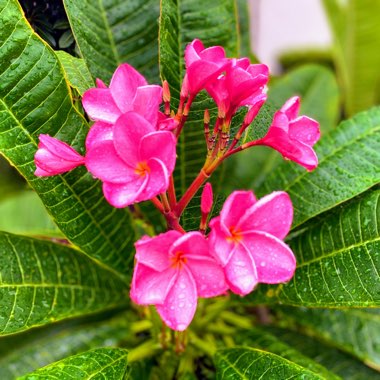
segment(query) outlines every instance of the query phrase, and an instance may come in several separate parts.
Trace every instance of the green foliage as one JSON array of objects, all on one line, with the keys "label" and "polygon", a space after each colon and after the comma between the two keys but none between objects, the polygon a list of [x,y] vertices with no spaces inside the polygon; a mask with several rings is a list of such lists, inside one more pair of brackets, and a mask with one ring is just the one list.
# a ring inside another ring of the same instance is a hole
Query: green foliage
[{"label": "green foliage", "polygon": [[236,347],[234,348],[219,350],[216,354],[215,358],[217,374],[217,380],[238,379],[245,379],[249,380],[258,379],[289,379],[291,378],[307,380],[322,379],[328,379],[293,362],[271,353],[264,351],[247,347]]},{"label": "green foliage", "polygon": [[345,109],[348,117],[371,106],[378,103],[379,97],[380,74],[378,69],[380,65],[380,56],[378,53],[378,48],[380,40],[380,25],[378,21],[378,16],[380,12],[380,2],[368,0],[349,0],[345,1],[333,0],[324,0],[323,2],[329,19],[335,42],[334,49],[334,57],[340,81],[344,89],[344,93]]},{"label": "green foliage", "polygon": [[289,327],[292,329],[300,329],[310,336],[314,336],[356,357],[372,367],[380,368],[380,353],[378,349],[380,342],[380,309],[323,310],[316,309],[294,308],[279,308],[279,318],[281,325]]},{"label": "green foliage", "polygon": [[97,379],[122,380],[127,370],[127,359],[128,351],[116,348],[99,348],[84,353],[69,357],[58,362],[52,364],[20,378],[20,380],[31,380],[54,379],[60,380],[81,379]]},{"label": "green foliage", "polygon": [[63,236],[46,211],[42,202],[35,192],[31,191],[23,191],[5,200],[0,203],[0,230],[19,234],[39,236],[48,236],[62,238]]},{"label": "green foliage", "polygon": [[70,317],[93,313],[125,304],[126,300],[126,285],[110,271],[103,268],[79,252],[67,246],[41,240],[33,239],[5,233],[0,233],[0,244],[2,251],[0,259],[0,335],[7,335]]},{"label": "green foliage", "polygon": [[84,119],[75,109],[72,103],[68,86],[63,76],[63,71],[55,54],[33,31],[27,23],[16,0],[0,0],[1,16],[5,26],[0,29],[0,39],[2,46],[0,50],[0,152],[15,166],[37,192],[55,221],[67,238],[82,250],[105,265],[124,275],[130,271],[130,261],[124,259],[131,253],[134,234],[131,228],[125,236],[118,233],[118,229],[122,224],[126,229],[130,224],[130,215],[124,210],[117,210],[109,205],[103,197],[100,185],[82,168],[66,175],[43,179],[34,176],[34,155],[37,149],[38,134],[47,133],[63,140],[83,152],[83,142],[88,130],[88,125]]},{"label": "green foliage", "polygon": [[103,0],[95,1],[85,0],[81,1],[73,0],[64,0],[65,8],[79,49],[94,79],[99,78],[106,82],[110,80],[113,73],[119,64],[127,62],[143,73],[149,81],[158,82],[158,54],[157,37],[159,10],[159,3],[155,0],[141,0],[128,2],[121,0]]},{"label": "green foliage", "polygon": [[74,57],[67,53],[63,51],[57,51],[56,54],[64,70],[68,80],[71,87],[78,91],[81,96],[85,91],[94,86],[94,82],[89,71],[87,66],[83,59]]}]

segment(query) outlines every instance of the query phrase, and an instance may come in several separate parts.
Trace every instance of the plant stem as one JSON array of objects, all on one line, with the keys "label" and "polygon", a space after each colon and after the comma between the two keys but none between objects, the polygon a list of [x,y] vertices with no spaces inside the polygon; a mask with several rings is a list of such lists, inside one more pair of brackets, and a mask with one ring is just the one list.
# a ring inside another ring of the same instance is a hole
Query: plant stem
[{"label": "plant stem", "polygon": [[197,192],[204,182],[208,179],[210,175],[206,173],[204,169],[202,168],[198,175],[191,184],[177,204],[174,210],[174,214],[179,218],[186,207],[190,201]]},{"label": "plant stem", "polygon": [[164,210],[165,213],[169,212],[170,210],[171,212],[171,209],[166,193],[161,193],[160,196]]},{"label": "plant stem", "polygon": [[162,213],[164,213],[164,208],[161,202],[160,201],[157,197],[155,197],[151,199],[151,201],[156,208]]},{"label": "plant stem", "polygon": [[175,206],[177,201],[176,200],[176,192],[175,188],[173,175],[171,175],[169,179],[169,186],[168,190],[169,204],[171,209],[174,209]]},{"label": "plant stem", "polygon": [[153,340],[150,340],[145,342],[139,346],[130,350],[128,356],[128,361],[129,363],[139,361],[145,358],[151,357],[153,356],[162,349],[159,343],[158,343]]}]

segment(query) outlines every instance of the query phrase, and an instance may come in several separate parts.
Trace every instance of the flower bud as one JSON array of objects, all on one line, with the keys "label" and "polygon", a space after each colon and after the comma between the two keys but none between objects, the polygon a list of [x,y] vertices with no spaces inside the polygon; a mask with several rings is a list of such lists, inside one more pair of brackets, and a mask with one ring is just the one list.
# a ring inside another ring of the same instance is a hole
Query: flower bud
[{"label": "flower bud", "polygon": [[211,183],[208,182],[204,187],[202,192],[201,199],[201,209],[202,213],[207,214],[209,214],[212,208],[213,202],[213,192]]}]

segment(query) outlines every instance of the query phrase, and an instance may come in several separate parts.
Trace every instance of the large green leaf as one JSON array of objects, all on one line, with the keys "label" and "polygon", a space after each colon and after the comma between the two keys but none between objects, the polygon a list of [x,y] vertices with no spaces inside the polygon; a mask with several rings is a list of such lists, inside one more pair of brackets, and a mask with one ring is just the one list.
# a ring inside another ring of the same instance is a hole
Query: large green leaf
[{"label": "large green leaf", "polygon": [[286,307],[278,309],[279,319],[282,325],[290,326],[294,329],[300,329],[310,336],[314,336],[327,342],[327,343],[355,356],[368,365],[373,367],[380,368],[380,309],[362,309],[340,310],[324,310]]},{"label": "large green leaf", "polygon": [[80,252],[63,245],[59,245],[51,242],[23,237],[6,233],[0,233],[0,245],[1,249],[0,264],[0,335],[6,335],[67,318],[96,312],[125,304],[127,299],[126,284],[111,272],[101,267]]},{"label": "large green leaf", "polygon": [[297,267],[295,275],[290,282],[276,286],[262,285],[249,297],[262,302],[280,302],[287,305],[336,308],[341,307],[380,307],[380,238],[379,231],[380,209],[379,204],[380,190],[369,190],[362,197],[358,197],[344,205],[335,209],[319,218],[299,232],[289,242],[291,247],[297,258]]},{"label": "large green leaf", "polygon": [[286,161],[278,166],[265,180],[257,190],[258,195],[263,195],[275,190],[283,190],[288,192],[292,200],[295,214],[293,224],[294,228],[309,219],[363,192],[374,185],[380,182],[380,108],[374,108],[370,111],[360,113],[353,118],[341,123],[337,129],[324,136],[316,146],[316,151],[319,158],[319,167],[312,172],[308,172],[297,164]]},{"label": "large green leaf", "polygon": [[378,47],[380,43],[380,25],[378,21],[378,16],[380,12],[380,2],[368,0],[349,0],[345,1],[333,0],[323,0],[331,26],[335,42],[335,60],[338,71],[344,90],[346,113],[350,115],[367,108],[379,102],[379,94],[380,74],[379,70],[380,62],[380,56],[378,53]]},{"label": "large green leaf", "polygon": [[34,380],[51,379],[64,380],[81,379],[85,380],[93,379],[122,380],[127,370],[127,359],[128,351],[123,349],[115,348],[101,348],[92,350],[73,356],[67,358],[47,366],[20,378],[20,380]]},{"label": "large green leaf", "polygon": [[66,75],[71,87],[75,88],[81,96],[87,90],[92,87],[94,87],[94,82],[88,69],[87,65],[83,59],[74,57],[67,53],[63,51],[56,51],[56,55],[58,56],[60,62],[64,69]]},{"label": "large green leaf", "polygon": [[95,1],[85,0],[64,0],[65,8],[78,46],[94,78],[99,78],[105,81],[109,81],[117,66],[122,63],[127,62],[143,73],[150,81],[158,81],[158,48],[157,43],[159,8],[159,0],[139,0],[135,1],[115,0],[99,0]]},{"label": "large green leaf", "polygon": [[[233,0],[214,0],[203,2],[192,0],[161,0],[161,8],[159,42],[160,73],[162,78],[167,80],[170,86],[173,106],[178,104],[180,86],[185,72],[183,56],[186,45],[196,38],[200,38],[206,47],[213,45],[222,45],[226,50],[228,55],[237,56],[238,46],[236,17],[235,12],[235,4]],[[202,93],[197,98],[193,106],[177,146],[177,164],[175,174],[177,188],[183,193],[201,169],[206,157],[206,146],[204,138],[203,119],[203,112],[206,107],[213,113],[216,104]]]},{"label": "large green leaf", "polygon": [[288,344],[327,368],[332,372],[340,376],[345,380],[362,380],[367,379],[376,380],[380,379],[380,374],[366,366],[351,356],[302,334],[280,328],[269,327],[269,331],[276,336],[276,338]]},{"label": "large green leaf", "polygon": [[264,380],[281,379],[285,380],[290,378],[295,379],[312,380],[317,379],[321,380],[326,378],[311,371],[295,363],[274,354],[244,346],[246,347],[237,347],[228,349],[218,350],[215,357],[215,361],[217,373],[217,380],[238,379],[250,380],[259,379]]},{"label": "large green leaf", "polygon": [[52,220],[43,205],[42,201],[34,191],[23,191],[0,203],[0,230],[25,235],[46,236],[62,238],[64,237]]},{"label": "large green leaf", "polygon": [[68,238],[82,250],[106,266],[125,275],[130,269],[130,254],[134,237],[129,214],[124,210],[115,210],[104,200],[100,185],[82,167],[66,175],[40,179],[34,176],[34,155],[37,149],[38,135],[43,132],[56,136],[83,152],[83,142],[88,130],[87,122],[76,111],[72,104],[70,92],[58,60],[53,51],[35,34],[26,21],[16,0],[0,0],[2,26],[0,32],[0,151],[22,173],[39,195],[56,223]]},{"label": "large green leaf", "polygon": [[307,369],[316,374],[319,374],[323,378],[330,380],[337,380],[341,378],[335,375],[324,367],[294,348],[290,345],[286,344],[270,333],[262,329],[263,328],[258,328],[254,329],[240,333],[236,339],[239,345],[248,346],[266,351],[280,356],[284,359],[286,359]]},{"label": "large green leaf", "polygon": [[[99,322],[74,324],[71,322],[61,326],[49,326],[48,328],[33,330],[33,335],[29,332],[20,335],[22,342],[21,346],[14,348],[15,342],[14,336],[0,339],[0,346],[7,345],[7,349],[0,359],[0,378],[3,380],[11,380],[66,357],[98,347],[117,346],[124,340],[128,340],[128,344],[132,344],[130,326],[131,320],[131,316],[124,313],[113,318]],[[10,345],[13,349],[9,352]]]}]

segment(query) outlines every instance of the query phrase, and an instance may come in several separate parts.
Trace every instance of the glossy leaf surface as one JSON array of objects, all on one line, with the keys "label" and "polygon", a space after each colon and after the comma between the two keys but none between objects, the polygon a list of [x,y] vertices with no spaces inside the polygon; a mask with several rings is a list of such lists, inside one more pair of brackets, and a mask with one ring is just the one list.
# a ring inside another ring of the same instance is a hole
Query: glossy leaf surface
[{"label": "glossy leaf surface", "polygon": [[52,364],[20,378],[20,380],[32,380],[53,379],[62,380],[81,379],[85,380],[89,379],[98,380],[102,379],[113,380],[122,380],[127,369],[127,359],[128,351],[123,349],[113,348],[101,348],[92,350],[73,356],[67,358]]},{"label": "glossy leaf surface", "polygon": [[5,233],[0,233],[0,245],[1,249],[0,266],[0,335],[10,334],[71,317],[93,313],[125,304],[127,299],[126,290],[126,284],[111,272],[101,267],[78,251],[63,245],[54,244],[48,241],[33,239]]},{"label": "glossy leaf surface", "polygon": [[73,0],[64,0],[65,7],[77,44],[93,78],[99,78],[108,83],[117,66],[126,62],[132,65],[151,81],[158,82],[158,48],[157,43],[159,8],[159,2],[155,0],[126,1],[122,0],[101,0],[97,1],[85,0],[81,1]]}]

